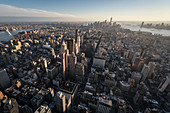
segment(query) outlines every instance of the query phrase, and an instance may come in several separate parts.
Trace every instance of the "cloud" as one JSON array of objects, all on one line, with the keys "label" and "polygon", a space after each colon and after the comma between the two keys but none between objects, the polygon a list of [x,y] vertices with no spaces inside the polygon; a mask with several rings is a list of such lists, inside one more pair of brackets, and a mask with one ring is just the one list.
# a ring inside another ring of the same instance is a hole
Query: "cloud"
[{"label": "cloud", "polygon": [[46,18],[50,17],[48,18],[63,18],[69,20],[81,20],[82,18],[68,14],[63,14],[55,12],[53,12],[42,10],[35,9],[25,8],[21,8],[15,7],[10,5],[0,4],[0,18],[3,17],[26,17],[33,18],[37,17],[38,18],[42,17]]}]

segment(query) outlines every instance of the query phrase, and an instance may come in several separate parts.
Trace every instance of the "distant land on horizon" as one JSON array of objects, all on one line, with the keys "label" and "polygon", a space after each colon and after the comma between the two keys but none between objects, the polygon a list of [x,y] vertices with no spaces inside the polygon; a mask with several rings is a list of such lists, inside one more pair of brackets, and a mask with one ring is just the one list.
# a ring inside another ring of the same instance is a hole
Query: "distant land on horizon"
[{"label": "distant land on horizon", "polygon": [[[85,20],[71,19],[70,21],[70,18],[60,17],[26,17],[10,16],[0,16],[0,23],[6,23],[10,22],[8,23],[22,22],[20,23],[25,22],[40,22],[38,23],[45,22],[95,22],[93,21],[87,20],[83,19]],[[170,24],[170,21],[125,21],[113,20],[113,22],[123,23],[130,24],[141,24],[143,22],[146,24],[150,23],[155,24],[162,24],[160,23]],[[108,22],[110,21],[108,20],[107,20]]]}]

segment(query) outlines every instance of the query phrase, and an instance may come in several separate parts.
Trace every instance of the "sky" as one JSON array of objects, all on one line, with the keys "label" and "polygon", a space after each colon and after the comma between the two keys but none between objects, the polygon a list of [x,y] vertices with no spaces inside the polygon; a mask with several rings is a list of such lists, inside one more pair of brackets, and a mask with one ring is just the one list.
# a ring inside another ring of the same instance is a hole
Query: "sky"
[{"label": "sky", "polygon": [[27,17],[34,18],[33,21],[36,18],[44,17],[47,18],[53,18],[51,21],[55,20],[55,18],[59,18],[60,20],[71,21],[79,21],[77,20],[84,21],[101,21],[107,19],[108,21],[110,17],[113,17],[113,21],[170,21],[170,0],[0,0],[0,19],[4,19],[4,15],[6,17],[11,16],[16,17],[20,17],[24,18]]}]

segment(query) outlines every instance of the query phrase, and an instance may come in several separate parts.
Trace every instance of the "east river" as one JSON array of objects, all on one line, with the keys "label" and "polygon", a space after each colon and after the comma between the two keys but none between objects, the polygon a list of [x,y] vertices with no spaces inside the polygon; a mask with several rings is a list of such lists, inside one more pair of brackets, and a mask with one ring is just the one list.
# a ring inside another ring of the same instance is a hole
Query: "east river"
[{"label": "east river", "polygon": [[17,35],[19,32],[24,31],[28,31],[38,29],[40,28],[33,28],[33,29],[19,30],[14,31],[10,31],[10,33],[13,35],[9,35],[6,31],[1,31],[0,34],[0,42],[3,41],[8,41],[14,38],[14,35]]}]

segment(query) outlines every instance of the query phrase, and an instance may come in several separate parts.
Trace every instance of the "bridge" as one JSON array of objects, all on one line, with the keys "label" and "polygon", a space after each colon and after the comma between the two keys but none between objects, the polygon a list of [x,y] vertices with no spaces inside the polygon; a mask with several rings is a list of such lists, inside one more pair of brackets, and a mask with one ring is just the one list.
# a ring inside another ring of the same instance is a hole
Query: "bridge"
[{"label": "bridge", "polygon": [[12,35],[8,29],[7,27],[6,32],[11,36]]}]

